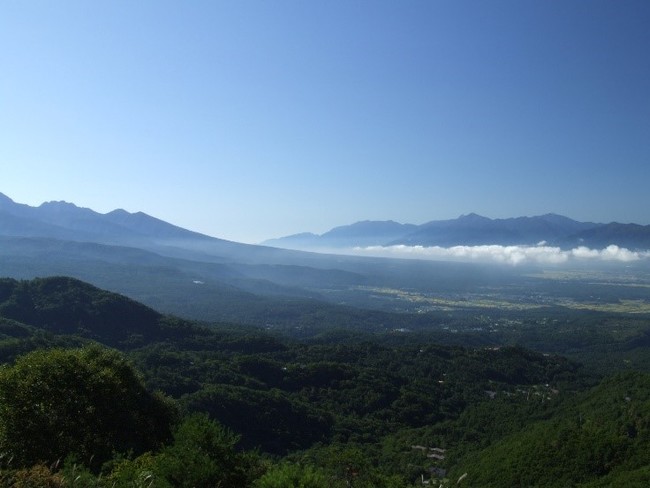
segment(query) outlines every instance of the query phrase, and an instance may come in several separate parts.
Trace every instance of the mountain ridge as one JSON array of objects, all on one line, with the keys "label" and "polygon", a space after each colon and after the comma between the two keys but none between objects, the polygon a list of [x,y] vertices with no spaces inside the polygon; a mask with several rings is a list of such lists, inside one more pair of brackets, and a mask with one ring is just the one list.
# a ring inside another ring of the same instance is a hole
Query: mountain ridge
[{"label": "mountain ridge", "polygon": [[265,262],[281,259],[282,250],[297,251],[324,251],[358,247],[403,245],[407,246],[440,247],[489,245],[516,245],[533,246],[541,244],[567,249],[581,246],[600,248],[615,245],[633,250],[650,249],[650,225],[612,222],[607,223],[581,222],[559,214],[551,213],[535,216],[525,216],[493,219],[476,213],[464,214],[455,219],[429,221],[419,225],[388,220],[365,220],[335,227],[322,234],[305,232],[268,240],[258,245],[245,244],[210,236],[180,227],[140,211],[132,213],[120,208],[103,214],[63,200],[45,202],[37,207],[17,203],[8,196],[0,192],[0,235],[18,237],[43,237],[82,242],[96,242],[110,245],[131,246],[150,250],[174,257],[184,257],[200,255],[213,261],[216,256]]},{"label": "mountain ridge", "polygon": [[[376,246],[384,247],[401,245],[431,247],[475,246],[484,245],[521,245],[526,246],[547,245],[564,248],[570,248],[582,246],[603,248],[612,245],[634,249],[650,249],[650,225],[608,223],[580,222],[559,214],[549,213],[531,217],[527,216],[493,219],[474,213],[462,215],[455,219],[429,221],[419,225],[398,223],[391,221],[363,221],[336,227],[322,234],[301,233],[264,241],[264,245],[306,250],[315,249],[334,249]],[[391,238],[383,230],[388,222],[394,234]]]},{"label": "mountain ridge", "polygon": [[[119,209],[104,214],[64,201],[55,201],[45,202],[36,207],[18,203],[0,192],[0,217],[4,220],[8,215],[22,219],[23,224],[31,228],[31,235],[50,237],[54,227],[59,235],[76,241],[103,239],[112,243],[122,244],[154,238],[163,237],[216,239],[174,225],[141,212],[132,213]],[[15,235],[24,236],[19,225],[13,231]],[[2,230],[2,221],[0,221],[0,233]],[[17,225],[19,221],[13,220]]]},{"label": "mountain ridge", "polygon": [[123,209],[117,209],[104,214],[66,202],[47,202],[36,207],[14,202],[10,197],[0,193],[0,236],[42,238],[79,242],[90,242],[114,246],[123,246],[149,250],[168,257],[217,262],[235,261],[240,262],[270,264],[285,262],[288,258],[313,261],[314,257],[307,253],[236,242],[206,235],[180,227],[142,212],[131,213]]}]

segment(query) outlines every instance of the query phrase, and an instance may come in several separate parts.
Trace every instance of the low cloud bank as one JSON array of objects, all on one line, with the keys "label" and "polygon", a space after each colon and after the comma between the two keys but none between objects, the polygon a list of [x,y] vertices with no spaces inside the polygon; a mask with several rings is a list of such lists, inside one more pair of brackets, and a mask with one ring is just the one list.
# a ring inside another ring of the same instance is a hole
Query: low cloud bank
[{"label": "low cloud bank", "polygon": [[511,246],[491,245],[469,246],[455,246],[447,248],[435,246],[431,247],[398,245],[385,247],[379,246],[359,247],[353,249],[358,254],[385,257],[445,260],[494,262],[515,265],[531,263],[540,264],[561,264],[573,261],[587,261],[618,262],[627,263],[650,258],[650,251],[634,251],[614,245],[609,246],[601,250],[579,247],[569,250],[549,246],[542,244],[535,246]]}]

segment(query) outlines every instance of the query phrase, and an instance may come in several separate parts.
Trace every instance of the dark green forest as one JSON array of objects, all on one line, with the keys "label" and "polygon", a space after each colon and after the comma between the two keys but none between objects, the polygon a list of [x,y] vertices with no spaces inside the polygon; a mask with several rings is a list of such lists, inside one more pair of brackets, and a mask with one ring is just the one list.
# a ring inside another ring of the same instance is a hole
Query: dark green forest
[{"label": "dark green forest", "polygon": [[390,314],[353,308],[314,307],[314,303],[278,301],[273,324],[261,327],[231,323],[197,323],[157,312],[137,302],[71,278],[59,277],[23,281],[0,279],[0,479],[4,487],[271,487],[548,486],[650,486],[650,318],[645,315],[572,310],[555,306],[523,311],[466,310],[421,314]]}]

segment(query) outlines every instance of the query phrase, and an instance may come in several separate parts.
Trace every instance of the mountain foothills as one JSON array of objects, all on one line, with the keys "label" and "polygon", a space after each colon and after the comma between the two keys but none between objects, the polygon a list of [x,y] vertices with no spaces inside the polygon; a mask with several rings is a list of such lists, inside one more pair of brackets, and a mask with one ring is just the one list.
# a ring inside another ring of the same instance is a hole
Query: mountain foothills
[{"label": "mountain foothills", "polygon": [[[197,234],[144,214],[116,210],[105,215],[61,201],[30,208],[0,194],[0,423],[0,486],[103,487],[250,487],[567,486],[648,486],[650,482],[650,259],[505,265],[370,258],[247,245]],[[363,222],[332,230],[323,236],[301,235],[318,248],[396,244],[430,246],[547,243],[562,247],[619,245],[631,250],[648,249],[648,225],[580,223],[557,215],[494,220],[469,214],[458,219],[417,226],[392,222]]]},{"label": "mountain foothills", "polygon": [[335,228],[321,235],[305,233],[264,241],[267,245],[297,249],[329,249],[374,246],[438,246],[442,247],[488,245],[536,245],[542,242],[548,245],[569,249],[579,246],[599,248],[615,245],[632,249],[650,249],[650,226],[614,223],[604,224],[577,221],[555,214],[548,214],[540,216],[499,219],[491,219],[475,214],[468,214],[452,220],[432,221],[421,225],[401,224],[391,221],[365,221]]},{"label": "mountain foothills", "polygon": [[406,487],[433,483],[446,486],[646,486],[650,478],[650,374],[632,370],[625,361],[612,368],[602,353],[606,375],[600,376],[561,356],[515,347],[469,347],[437,345],[428,334],[361,333],[324,332],[301,341],[276,332],[230,324],[204,326],[157,312],[127,298],[70,278],[56,277],[26,281],[0,280],[0,393],[0,479],[5,486],[103,486]]}]

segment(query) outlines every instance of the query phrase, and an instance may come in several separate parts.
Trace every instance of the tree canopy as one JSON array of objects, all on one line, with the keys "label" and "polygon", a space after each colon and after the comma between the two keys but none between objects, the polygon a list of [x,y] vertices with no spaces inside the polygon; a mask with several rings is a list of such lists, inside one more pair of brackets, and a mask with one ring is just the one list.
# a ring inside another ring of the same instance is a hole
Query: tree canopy
[{"label": "tree canopy", "polygon": [[88,465],[98,467],[116,452],[132,451],[138,453],[158,447],[170,437],[170,426],[175,414],[174,408],[162,395],[150,393],[129,363],[116,351],[95,347],[68,350],[58,349],[36,351],[19,358],[14,365],[0,367],[0,451],[16,466],[28,466],[41,462],[53,463],[71,454]]}]

